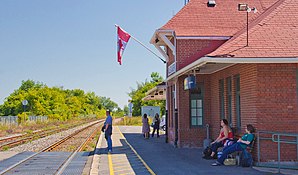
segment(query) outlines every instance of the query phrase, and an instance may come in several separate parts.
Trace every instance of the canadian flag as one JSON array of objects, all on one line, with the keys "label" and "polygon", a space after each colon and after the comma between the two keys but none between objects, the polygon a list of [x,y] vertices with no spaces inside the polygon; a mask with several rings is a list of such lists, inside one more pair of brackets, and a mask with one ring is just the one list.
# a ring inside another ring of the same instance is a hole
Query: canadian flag
[{"label": "canadian flag", "polygon": [[117,47],[118,45],[117,51],[117,55],[119,64],[121,65],[122,61],[122,56],[125,48],[131,36],[125,31],[118,26],[117,27]]}]

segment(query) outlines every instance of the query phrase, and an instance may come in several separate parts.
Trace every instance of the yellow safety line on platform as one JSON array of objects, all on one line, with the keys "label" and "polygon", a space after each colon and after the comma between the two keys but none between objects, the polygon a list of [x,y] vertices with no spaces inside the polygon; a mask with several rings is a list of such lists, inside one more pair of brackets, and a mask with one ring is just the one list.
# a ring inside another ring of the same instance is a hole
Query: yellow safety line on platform
[{"label": "yellow safety line on platform", "polygon": [[120,130],[118,126],[117,125],[117,129],[118,129],[120,134],[125,141],[132,150],[137,156],[149,172],[151,175],[156,175],[153,171],[146,163],[136,151],[128,142]]},{"label": "yellow safety line on platform", "polygon": [[108,153],[109,166],[110,174],[110,175],[114,175],[114,171],[113,167],[112,158],[110,153]]}]

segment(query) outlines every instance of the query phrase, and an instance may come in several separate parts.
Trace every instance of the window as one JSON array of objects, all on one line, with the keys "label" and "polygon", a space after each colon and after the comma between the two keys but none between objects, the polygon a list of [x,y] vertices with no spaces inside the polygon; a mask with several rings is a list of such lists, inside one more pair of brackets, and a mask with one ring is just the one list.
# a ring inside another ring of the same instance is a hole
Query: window
[{"label": "window", "polygon": [[220,80],[219,81],[219,92],[220,108],[220,118],[223,119],[225,118],[225,114],[224,109],[225,109],[224,100],[224,80],[222,79]]},{"label": "window", "polygon": [[228,119],[227,119],[231,127],[232,121],[232,86],[231,77],[229,77],[226,79],[227,83],[227,108],[228,106],[227,115]]},{"label": "window", "polygon": [[190,90],[190,116],[191,114],[190,121],[192,127],[197,126],[203,126],[203,97],[202,86],[198,85],[198,86],[196,89],[192,90]]},{"label": "window", "polygon": [[235,95],[236,99],[235,103],[236,115],[236,122],[237,122],[236,124],[238,129],[241,129],[241,110],[240,106],[241,108],[240,103],[240,75],[236,75],[235,78]]}]

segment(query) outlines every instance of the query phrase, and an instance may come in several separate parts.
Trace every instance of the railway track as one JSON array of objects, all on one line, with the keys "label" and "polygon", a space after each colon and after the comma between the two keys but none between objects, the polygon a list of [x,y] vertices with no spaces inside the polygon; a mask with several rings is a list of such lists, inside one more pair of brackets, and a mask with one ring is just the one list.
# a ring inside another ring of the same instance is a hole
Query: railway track
[{"label": "railway track", "polygon": [[[57,142],[45,148],[38,152],[33,154],[22,160],[1,171],[0,175],[14,174],[63,174],[68,166],[69,166],[76,157],[82,155],[81,151],[89,140],[93,137],[96,131],[100,130],[102,123],[103,125],[104,119],[97,122],[87,126],[60,140]],[[71,152],[60,152],[58,153],[53,151],[59,151],[63,148],[62,144],[67,144],[71,143],[70,139],[80,139],[79,144],[77,144]]]},{"label": "railway track", "polygon": [[56,133],[72,128],[76,127],[76,126],[84,124],[85,123],[76,123],[78,124],[71,125],[61,128],[51,129],[35,131],[32,133],[28,134],[24,134],[6,138],[0,139],[0,150],[4,150],[5,148],[9,148],[35,140],[41,138],[48,136],[52,134]]}]

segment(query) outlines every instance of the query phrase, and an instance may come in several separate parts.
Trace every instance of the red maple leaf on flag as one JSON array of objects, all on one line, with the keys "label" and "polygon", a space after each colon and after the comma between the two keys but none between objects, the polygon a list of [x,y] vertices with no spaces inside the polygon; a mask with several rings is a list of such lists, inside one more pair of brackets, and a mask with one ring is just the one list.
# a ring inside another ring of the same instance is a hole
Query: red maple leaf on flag
[{"label": "red maple leaf on flag", "polygon": [[122,56],[125,48],[130,38],[130,35],[118,26],[117,27],[117,37],[118,35],[117,44],[118,48],[117,49],[117,53],[118,61],[121,66],[122,62]]}]

